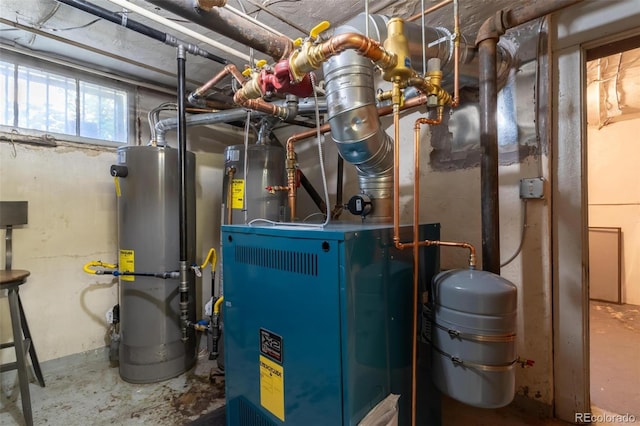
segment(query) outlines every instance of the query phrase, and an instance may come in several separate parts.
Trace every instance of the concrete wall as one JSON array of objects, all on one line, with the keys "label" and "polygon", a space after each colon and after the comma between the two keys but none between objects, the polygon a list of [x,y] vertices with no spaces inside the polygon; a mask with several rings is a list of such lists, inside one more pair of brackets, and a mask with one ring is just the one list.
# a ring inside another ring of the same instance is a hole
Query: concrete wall
[{"label": "concrete wall", "polygon": [[[32,274],[20,291],[25,311],[40,360],[47,360],[104,346],[106,342],[106,326],[104,314],[117,302],[117,283],[112,279],[87,275],[82,270],[83,264],[91,260],[115,261],[117,238],[114,184],[109,175],[109,166],[115,162],[115,150],[109,149],[62,146],[53,148],[20,144],[0,143],[1,200],[23,200],[29,202],[29,224],[14,230],[13,269],[28,269]],[[0,341],[4,342],[12,340],[6,297],[2,297],[1,302]],[[13,358],[13,351],[2,351],[2,359]],[[4,260],[4,245],[1,254]]]},{"label": "concrete wall", "polygon": [[638,185],[637,160],[640,156],[640,144],[636,141],[640,119],[615,122],[600,129],[593,126],[588,126],[588,180],[589,226],[622,228],[622,299],[624,303],[640,305],[640,185]]}]

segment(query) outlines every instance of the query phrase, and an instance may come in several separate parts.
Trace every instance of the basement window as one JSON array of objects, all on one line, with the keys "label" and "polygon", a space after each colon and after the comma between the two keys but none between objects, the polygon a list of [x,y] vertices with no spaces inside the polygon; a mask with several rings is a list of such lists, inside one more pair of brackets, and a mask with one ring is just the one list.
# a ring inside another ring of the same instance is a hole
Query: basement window
[{"label": "basement window", "polygon": [[94,78],[79,76],[75,70],[58,67],[51,70],[47,67],[37,66],[17,60],[9,62],[2,59],[0,63],[0,126],[7,126],[9,131],[34,135],[51,135],[58,139],[99,144],[104,142],[120,144],[129,142],[130,126],[129,110],[130,98],[130,91],[113,83],[98,81]]}]

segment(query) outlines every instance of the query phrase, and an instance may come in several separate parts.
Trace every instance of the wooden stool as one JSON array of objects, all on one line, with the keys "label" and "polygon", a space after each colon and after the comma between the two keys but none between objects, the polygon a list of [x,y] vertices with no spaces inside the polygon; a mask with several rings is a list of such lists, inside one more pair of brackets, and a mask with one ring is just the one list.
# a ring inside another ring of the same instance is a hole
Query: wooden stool
[{"label": "wooden stool", "polygon": [[31,272],[24,270],[0,270],[0,290],[8,289],[8,300],[12,325],[13,338],[13,342],[0,344],[0,349],[15,347],[16,362],[0,365],[0,372],[3,372],[17,369],[23,410],[23,415],[28,426],[33,425],[33,419],[29,388],[28,368],[25,354],[29,353],[36,378],[43,388],[45,384],[22,305],[19,295],[19,286],[25,283]]}]

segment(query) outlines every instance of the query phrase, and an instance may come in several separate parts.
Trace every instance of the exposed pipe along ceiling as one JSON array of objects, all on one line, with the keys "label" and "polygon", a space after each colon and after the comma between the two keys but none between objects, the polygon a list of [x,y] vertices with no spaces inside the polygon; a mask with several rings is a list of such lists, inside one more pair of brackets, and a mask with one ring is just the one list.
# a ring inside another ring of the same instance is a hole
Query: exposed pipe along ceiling
[{"label": "exposed pipe along ceiling", "polygon": [[[328,33],[329,22],[320,23],[303,39],[292,39],[220,0],[147,0],[153,5],[227,37],[271,58],[257,61],[252,53],[224,50],[233,57],[225,58],[131,19],[82,0],[58,1],[176,47],[177,102],[149,112],[152,139],[147,147],[122,147],[112,174],[124,184],[118,197],[120,217],[126,217],[126,186],[139,175],[127,158],[135,158],[137,150],[148,150],[153,159],[169,150],[166,133],[176,128],[178,141],[177,170],[167,173],[180,181],[175,200],[179,225],[179,273],[163,271],[148,279],[176,280],[179,297],[179,338],[184,344],[182,370],[195,358],[188,343],[197,331],[207,333],[211,355],[224,357],[227,388],[227,418],[239,425],[242,409],[266,424],[310,424],[319,411],[339,411],[341,424],[358,424],[371,409],[395,393],[401,396],[394,408],[399,424],[437,424],[419,411],[424,400],[419,363],[427,350],[434,359],[429,375],[438,391],[468,404],[483,407],[500,407],[512,402],[515,390],[515,366],[530,364],[515,354],[516,287],[500,276],[497,97],[510,69],[512,53],[497,42],[507,30],[555,12],[581,0],[548,0],[502,10],[484,23],[477,34],[464,34],[457,0],[446,0],[424,10],[428,13],[451,6],[448,21],[437,27],[424,26],[424,12],[407,18],[370,14],[367,0],[363,12]],[[482,270],[476,270],[476,249],[470,242],[440,241],[438,229],[420,223],[420,154],[423,126],[442,126],[451,110],[461,105],[461,86],[475,85],[480,95],[482,219]],[[218,295],[209,324],[197,324],[193,316],[195,263],[193,226],[194,206],[187,141],[189,127],[231,122],[245,124],[245,144],[227,147],[223,187],[222,246],[225,297]],[[296,291],[283,284],[298,280],[309,284],[319,276],[324,286],[334,285],[336,307],[323,308],[322,318],[304,316]],[[413,209],[411,225],[401,227],[400,170],[409,166],[400,163],[402,127],[413,128]],[[327,359],[337,359],[340,379],[315,391],[319,406],[315,406],[295,372],[315,371],[313,365],[329,365]],[[324,191],[316,191],[299,169],[297,142],[315,136]],[[226,65],[201,86],[187,93],[185,66],[192,54]],[[323,152],[324,133],[330,133],[340,155],[336,205],[331,210]],[[437,274],[438,247],[454,247],[469,250],[468,268]],[[319,208],[320,221],[305,221],[298,216],[298,188],[302,180]],[[342,202],[342,159],[356,168],[360,190],[345,206]],[[302,353],[298,349],[323,339],[330,343],[336,334],[345,339],[335,346],[341,353]],[[275,311],[263,307],[258,292],[246,292],[246,284],[258,276],[265,293],[276,294]],[[168,371],[138,373],[136,365],[127,365],[124,379],[139,382],[160,380]],[[292,126],[286,144],[280,145],[271,134],[276,122]],[[222,93],[221,83],[231,81],[232,93],[222,101],[209,98],[212,93]],[[339,220],[343,207],[363,220],[358,224]],[[324,278],[331,253],[339,264],[332,278]],[[136,277],[136,271],[123,269],[122,244],[120,270],[97,272]],[[123,322],[120,363],[127,363],[126,331]],[[221,314],[225,316],[225,350],[219,350]],[[412,125],[404,123],[403,110],[421,113]],[[308,323],[310,337],[292,329],[296,322]],[[177,110],[177,117],[160,120],[158,112],[165,109]],[[121,0],[108,0],[131,10],[146,9]],[[392,115],[392,129],[385,129],[380,117]],[[259,128],[257,142],[249,144],[251,127]],[[311,123],[312,130],[296,131],[295,123]],[[239,58],[252,66],[245,69],[233,62]],[[127,300],[124,296],[119,309],[128,313]],[[331,406],[334,384],[338,408]],[[395,312],[405,312],[403,321],[392,316]]]}]

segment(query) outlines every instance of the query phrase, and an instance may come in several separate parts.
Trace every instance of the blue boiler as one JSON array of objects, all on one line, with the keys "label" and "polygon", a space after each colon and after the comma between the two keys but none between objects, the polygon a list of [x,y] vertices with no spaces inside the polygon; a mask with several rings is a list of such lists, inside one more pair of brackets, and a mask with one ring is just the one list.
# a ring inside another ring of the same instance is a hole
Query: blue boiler
[{"label": "blue boiler", "polygon": [[[417,306],[412,306],[412,250],[397,250],[393,243],[393,228],[388,225],[341,225],[318,228],[286,226],[261,227],[240,225],[222,226],[224,285],[224,330],[227,413],[227,426],[320,426],[355,425],[379,402],[391,393],[401,395],[399,402],[399,425],[409,424],[410,415],[412,316]],[[439,267],[438,247],[421,248],[421,287],[423,291]],[[440,231],[438,223],[420,226],[421,239],[438,240]],[[411,229],[402,227],[401,241],[411,240]]]}]

